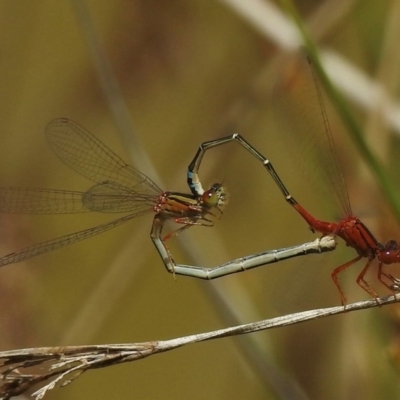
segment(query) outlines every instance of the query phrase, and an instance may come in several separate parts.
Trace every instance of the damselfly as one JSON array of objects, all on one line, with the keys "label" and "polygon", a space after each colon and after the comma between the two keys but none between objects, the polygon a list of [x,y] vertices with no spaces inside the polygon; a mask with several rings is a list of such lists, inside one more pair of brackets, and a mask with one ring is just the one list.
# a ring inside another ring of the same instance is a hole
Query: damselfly
[{"label": "damselfly", "polygon": [[[134,218],[151,212],[155,213],[150,235],[167,269],[171,273],[206,279],[211,279],[297,256],[333,250],[336,244],[333,238],[327,237],[297,246],[264,252],[234,260],[213,268],[176,264],[165,242],[178,233],[192,226],[197,225],[209,227],[213,226],[215,218],[219,218],[226,203],[226,194],[223,186],[219,183],[213,184],[209,190],[203,190],[198,173],[204,153],[210,147],[225,143],[226,139],[202,143],[189,167],[187,180],[192,193],[164,192],[149,178],[125,162],[89,132],[71,120],[61,118],[50,122],[46,128],[47,141],[57,156],[71,168],[94,183],[86,192],[50,189],[20,188],[16,187],[0,188],[0,213],[52,214],[67,214],[91,212],[110,213],[128,213],[122,217],[94,227],[43,242],[7,255],[0,258],[0,266],[17,263],[35,256],[87,239],[116,227]],[[163,236],[163,227],[168,220],[172,220],[182,227]]]}]

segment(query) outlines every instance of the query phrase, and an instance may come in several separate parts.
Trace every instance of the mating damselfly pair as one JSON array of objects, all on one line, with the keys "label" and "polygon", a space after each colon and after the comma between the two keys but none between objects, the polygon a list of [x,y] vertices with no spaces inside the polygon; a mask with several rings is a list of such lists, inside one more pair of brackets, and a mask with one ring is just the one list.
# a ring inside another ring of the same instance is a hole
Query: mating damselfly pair
[{"label": "mating damselfly pair", "polygon": [[[125,215],[110,222],[43,242],[4,256],[0,258],[0,266],[17,263],[30,258],[94,236],[109,230],[137,217],[151,212],[155,213],[150,235],[168,272],[204,279],[212,279],[294,257],[333,250],[336,246],[335,237],[338,236],[357,251],[358,257],[333,270],[332,277],[345,305],[346,299],[337,279],[339,273],[363,257],[367,258],[368,262],[357,279],[357,283],[372,296],[377,298],[377,293],[363,278],[374,258],[379,260],[378,279],[393,292],[398,289],[398,280],[382,271],[382,265],[398,262],[399,250],[395,242],[391,241],[385,246],[379,243],[360,220],[350,214],[337,223],[321,221],[314,218],[291,196],[271,163],[247,141],[238,134],[202,143],[188,167],[187,180],[191,193],[162,191],[150,178],[126,163],[88,131],[69,119],[61,118],[48,123],[45,131],[48,143],[57,156],[71,168],[95,184],[84,192],[53,189],[20,188],[16,187],[0,188],[0,213],[62,214],[90,212],[111,213],[124,213]],[[313,230],[323,234],[320,239],[296,246],[263,252],[236,259],[213,268],[208,268],[176,263],[166,245],[166,241],[183,230],[195,225],[212,227],[216,218],[221,218],[226,201],[226,193],[222,184],[216,182],[207,190],[203,189],[199,176],[199,171],[203,157],[208,150],[231,142],[238,143],[262,164],[271,176],[288,203],[302,216]],[[171,220],[182,226],[164,235],[163,229],[166,222]],[[390,283],[385,282],[384,278],[388,279]]]}]

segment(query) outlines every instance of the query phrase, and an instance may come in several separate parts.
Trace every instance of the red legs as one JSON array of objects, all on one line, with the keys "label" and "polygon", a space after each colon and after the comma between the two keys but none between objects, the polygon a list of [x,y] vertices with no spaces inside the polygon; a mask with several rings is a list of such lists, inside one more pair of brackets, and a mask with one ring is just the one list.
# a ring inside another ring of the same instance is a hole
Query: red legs
[{"label": "red legs", "polygon": [[[396,277],[395,279],[392,275],[385,272],[382,270],[383,262],[379,260],[378,269],[378,274],[377,276],[379,281],[392,292],[398,292],[400,288],[400,282]],[[357,283],[365,290],[374,297],[379,306],[378,296],[377,292],[364,280],[364,276],[373,260],[374,259],[370,259],[364,268],[361,272],[357,279]],[[385,279],[389,280],[391,283],[389,284]]]},{"label": "red legs", "polygon": [[[375,299],[379,306],[378,294],[373,287],[372,288],[364,278],[374,259],[374,258],[369,259],[364,267],[356,279],[356,283],[371,296]],[[346,269],[352,265],[360,260],[363,256],[359,256],[338,267],[333,271],[331,275],[334,282],[340,294],[341,298],[341,302],[344,307],[346,304],[346,298],[340,284],[338,275]],[[385,273],[382,269],[383,264],[380,260],[378,268],[378,280],[391,291],[397,291],[400,287],[400,281],[398,282],[392,275]],[[392,284],[388,284],[383,278],[385,278],[392,282]]]},{"label": "red legs", "polygon": [[[377,304],[379,305],[378,294],[374,289],[374,288],[370,286],[364,278],[365,275],[371,264],[374,259],[372,258],[367,261],[367,262],[365,266],[361,272],[358,276],[356,280],[357,284],[373,297],[374,297]],[[379,272],[378,274],[378,279],[379,277]]]},{"label": "red legs", "polygon": [[179,234],[185,230],[186,230],[193,226],[195,224],[185,224],[185,225],[169,233],[162,238],[162,241],[165,242],[175,236]]},{"label": "red legs", "polygon": [[[331,276],[340,294],[341,300],[342,305],[345,306],[346,304],[346,298],[340,284],[338,275],[346,269],[352,265],[357,262],[362,258],[361,256],[357,256],[357,257],[334,269],[332,273],[331,272]],[[357,279],[357,283],[362,287],[363,287],[358,281],[358,279],[359,278],[361,274],[360,274]]]},{"label": "red legs", "polygon": [[[174,221],[175,223],[192,226],[195,225],[210,227],[214,227],[214,222],[211,220],[202,216],[203,217],[199,217],[193,218],[195,217],[189,217],[175,218]],[[213,215],[211,216],[215,217],[214,214],[213,214],[209,212],[208,214]],[[176,230],[178,231],[182,228],[180,228]],[[171,237],[174,236],[172,233]],[[171,234],[167,235],[170,236],[170,235]]]}]

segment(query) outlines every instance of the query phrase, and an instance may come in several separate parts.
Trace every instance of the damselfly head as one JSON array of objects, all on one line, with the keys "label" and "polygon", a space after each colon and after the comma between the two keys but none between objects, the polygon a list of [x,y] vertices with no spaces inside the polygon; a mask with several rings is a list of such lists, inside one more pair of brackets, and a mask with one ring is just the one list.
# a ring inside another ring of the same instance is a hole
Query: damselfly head
[{"label": "damselfly head", "polygon": [[223,185],[219,183],[214,183],[211,188],[203,193],[202,197],[202,201],[205,206],[212,207],[216,207],[220,210],[224,208],[227,203],[227,198],[228,196]]},{"label": "damselfly head", "polygon": [[399,246],[397,242],[393,240],[389,240],[386,244],[387,245],[383,245],[379,243],[377,246],[377,255],[380,261],[386,264],[399,263],[400,261],[400,250]]}]

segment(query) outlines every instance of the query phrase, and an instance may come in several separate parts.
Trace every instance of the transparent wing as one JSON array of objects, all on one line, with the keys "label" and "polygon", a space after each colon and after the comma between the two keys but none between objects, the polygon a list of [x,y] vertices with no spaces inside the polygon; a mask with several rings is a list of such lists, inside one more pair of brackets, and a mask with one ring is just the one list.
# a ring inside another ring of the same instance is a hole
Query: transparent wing
[{"label": "transparent wing", "polygon": [[84,206],[83,201],[84,192],[34,188],[5,187],[0,189],[0,213],[40,214],[63,214],[88,212],[92,210]]},{"label": "transparent wing", "polygon": [[159,195],[149,194],[136,192],[114,182],[106,182],[102,184],[97,184],[84,193],[83,202],[85,208],[98,212],[108,213],[129,212],[139,214],[152,211],[154,206],[158,203]]},{"label": "transparent wing", "polygon": [[26,248],[14,253],[12,253],[0,258],[0,267],[10,264],[17,263],[22,261],[47,252],[81,241],[102,233],[126,222],[138,216],[137,212],[136,214],[131,214],[101,225],[63,236],[61,237],[46,241]]},{"label": "transparent wing", "polygon": [[137,193],[113,182],[102,183],[94,186],[85,192],[37,188],[28,188],[10,187],[0,188],[0,213],[33,214],[68,214],[90,212],[117,213],[128,212],[137,214],[152,210],[158,199],[158,195]]},{"label": "transparent wing", "polygon": [[137,192],[142,193],[161,193],[161,189],[146,176],[131,166],[127,164],[117,155],[89,132],[71,120],[64,118],[60,118],[54,120],[47,125],[46,130],[46,137],[48,142],[55,153],[61,160],[74,170],[85,177],[97,183],[103,183],[106,181],[112,181],[132,189]]}]

